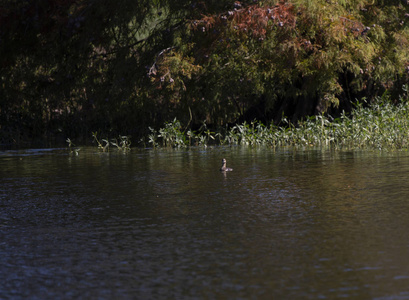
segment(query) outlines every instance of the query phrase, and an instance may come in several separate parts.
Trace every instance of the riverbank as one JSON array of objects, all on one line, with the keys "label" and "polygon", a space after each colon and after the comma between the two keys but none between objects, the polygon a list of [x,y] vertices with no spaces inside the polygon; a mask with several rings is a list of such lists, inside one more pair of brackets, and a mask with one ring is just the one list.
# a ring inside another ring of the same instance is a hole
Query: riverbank
[{"label": "riverbank", "polygon": [[19,137],[7,144],[0,145],[2,149],[40,148],[91,146],[97,147],[102,151],[109,151],[116,150],[129,151],[131,147],[150,148],[173,148],[206,147],[212,145],[234,145],[280,147],[284,146],[303,147],[328,147],[336,149],[363,149],[394,150],[407,149],[409,145],[409,102],[402,96],[397,104],[379,97],[372,104],[357,102],[350,113],[343,112],[340,116],[335,118],[329,115],[312,116],[294,124],[284,117],[277,126],[272,122],[266,125],[256,120],[217,128],[212,128],[204,122],[200,128],[195,131],[176,119],[166,123],[159,129],[149,127],[145,130],[146,135],[142,137],[129,136],[125,134],[119,135],[111,133],[92,132],[76,137],[67,136],[63,132],[49,137],[41,137],[34,140],[27,136]]},{"label": "riverbank", "polygon": [[391,150],[409,148],[409,102],[401,100],[400,104],[394,104],[389,101],[384,101],[380,98],[373,103],[365,105],[358,102],[350,114],[342,113],[338,118],[322,115],[311,117],[299,122],[296,126],[284,118],[278,126],[273,124],[265,125],[257,121],[235,125],[231,127],[221,128],[215,131],[208,129],[205,123],[198,131],[184,130],[178,120],[166,123],[164,127],[158,130],[150,129],[151,133],[143,142],[144,146],[157,147],[175,147],[206,146],[210,144],[259,146],[260,145],[275,147],[279,146],[320,147],[333,147],[338,149],[351,148],[386,149]]}]

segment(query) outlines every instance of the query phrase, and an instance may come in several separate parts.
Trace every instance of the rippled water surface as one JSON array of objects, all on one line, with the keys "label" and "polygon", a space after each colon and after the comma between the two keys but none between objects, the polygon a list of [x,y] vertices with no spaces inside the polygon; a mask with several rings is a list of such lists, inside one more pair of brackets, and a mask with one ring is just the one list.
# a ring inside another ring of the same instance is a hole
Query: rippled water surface
[{"label": "rippled water surface", "polygon": [[[79,298],[86,299],[314,299],[409,299],[409,152],[384,153],[380,152],[257,149],[216,147],[204,149],[180,150],[132,150],[128,155],[120,152],[100,153],[94,148],[82,149],[77,157],[62,149],[50,149],[0,152],[0,299],[37,299]],[[218,172],[223,156],[234,170],[225,174]]]}]

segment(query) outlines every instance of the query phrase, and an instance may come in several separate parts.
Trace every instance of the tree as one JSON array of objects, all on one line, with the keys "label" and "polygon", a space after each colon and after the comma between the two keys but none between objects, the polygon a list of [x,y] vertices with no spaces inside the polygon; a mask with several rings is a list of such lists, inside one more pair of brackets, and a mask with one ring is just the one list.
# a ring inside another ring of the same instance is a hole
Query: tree
[{"label": "tree", "polygon": [[7,143],[44,136],[61,135],[61,139],[78,136],[88,138],[91,132],[99,130],[109,134],[131,134],[136,137],[144,135],[150,126],[160,126],[176,117],[187,127],[205,121],[216,126],[243,120],[253,112],[265,122],[274,119],[278,122],[284,113],[295,121],[306,115],[347,108],[358,97],[371,97],[384,92],[399,93],[402,85],[408,83],[408,5],[398,1],[316,1],[304,0],[282,1],[240,1],[227,0],[209,1],[187,0],[125,0],[118,2],[103,0],[55,0],[15,1],[9,0],[0,5],[0,84],[0,139]]},{"label": "tree", "polygon": [[[244,6],[236,2],[235,8],[218,14],[212,14],[191,22],[191,33],[192,47],[179,55],[195,61],[201,71],[193,79],[195,87],[188,97],[197,107],[197,114],[206,112],[208,120],[220,125],[224,122],[233,122],[253,107],[259,108],[259,117],[280,119],[283,114],[290,115],[294,122],[306,115],[346,109],[359,97],[373,98],[378,94],[388,90],[400,92],[403,83],[407,83],[408,63],[408,6],[398,2],[386,1],[376,5],[373,1],[300,1],[262,1],[258,3]],[[175,55],[173,52],[166,55]]]}]

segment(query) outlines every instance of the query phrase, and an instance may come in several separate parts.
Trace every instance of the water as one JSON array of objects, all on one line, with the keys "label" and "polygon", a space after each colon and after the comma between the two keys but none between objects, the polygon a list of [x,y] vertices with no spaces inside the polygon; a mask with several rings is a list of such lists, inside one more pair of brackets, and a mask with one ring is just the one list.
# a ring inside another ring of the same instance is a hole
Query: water
[{"label": "water", "polygon": [[[133,150],[128,155],[120,152],[100,153],[94,148],[82,149],[77,157],[62,149],[48,149],[0,152],[0,298],[27,299],[307,299],[409,299],[409,152],[388,153],[364,151],[281,150],[215,147],[189,150]],[[234,170],[225,174],[218,172],[223,156]]]}]

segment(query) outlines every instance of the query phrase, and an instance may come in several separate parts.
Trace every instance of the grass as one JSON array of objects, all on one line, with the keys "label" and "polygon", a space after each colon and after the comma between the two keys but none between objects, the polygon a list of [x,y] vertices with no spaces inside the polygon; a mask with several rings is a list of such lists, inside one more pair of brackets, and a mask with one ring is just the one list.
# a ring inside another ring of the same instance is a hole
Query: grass
[{"label": "grass", "polygon": [[342,113],[340,117],[335,119],[330,116],[321,115],[308,118],[302,121],[296,126],[292,124],[283,118],[281,127],[273,124],[265,125],[256,121],[249,123],[238,124],[229,128],[222,128],[214,132],[210,131],[205,124],[196,132],[183,130],[179,121],[175,120],[164,125],[166,126],[157,131],[151,128],[148,143],[153,147],[170,147],[177,148],[193,146],[206,146],[210,144],[233,145],[264,146],[275,147],[279,146],[320,147],[331,147],[337,149],[364,149],[404,149],[409,147],[409,102],[401,99],[399,104],[393,104],[389,101],[378,97],[375,102],[369,105],[357,104],[350,114]]}]

